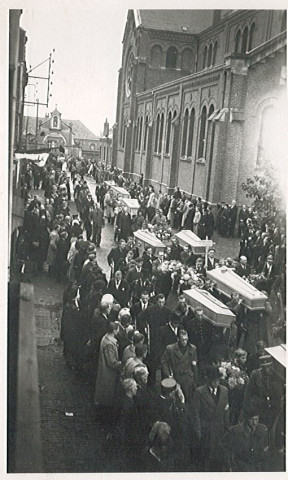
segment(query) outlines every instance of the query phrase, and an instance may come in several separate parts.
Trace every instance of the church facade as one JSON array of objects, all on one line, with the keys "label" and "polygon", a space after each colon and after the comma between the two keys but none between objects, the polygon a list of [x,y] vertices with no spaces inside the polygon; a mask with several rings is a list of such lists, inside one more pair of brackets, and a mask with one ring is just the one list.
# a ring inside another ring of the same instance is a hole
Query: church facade
[{"label": "church facade", "polygon": [[176,186],[187,193],[199,196],[213,204],[223,201],[230,203],[232,199],[245,203],[241,184],[249,176],[260,173],[266,159],[270,160],[282,141],[272,133],[280,119],[286,92],[286,11],[276,10],[166,10],[129,10],[123,41],[122,64],[119,73],[116,121],[113,134],[113,150],[112,163],[127,173],[131,173],[136,181],[143,172],[146,181],[155,186],[156,191],[170,191]]},{"label": "church facade", "polygon": [[23,124],[23,133],[22,137],[23,147],[26,151],[37,148],[44,148],[46,147],[57,150],[60,146],[64,148],[65,152],[77,156],[98,160],[99,156],[99,138],[93,133],[79,120],[70,120],[62,119],[62,115],[56,107],[47,117],[35,119],[37,117],[25,116]]}]

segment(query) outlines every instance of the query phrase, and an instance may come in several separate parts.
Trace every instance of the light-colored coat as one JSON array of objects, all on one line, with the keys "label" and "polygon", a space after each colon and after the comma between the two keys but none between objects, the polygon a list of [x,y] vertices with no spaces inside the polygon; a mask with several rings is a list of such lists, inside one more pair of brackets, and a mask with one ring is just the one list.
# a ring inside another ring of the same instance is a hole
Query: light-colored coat
[{"label": "light-colored coat", "polygon": [[107,333],[101,340],[99,358],[97,375],[95,393],[94,402],[107,406],[115,406],[115,399],[117,391],[117,386],[119,379],[119,374],[121,370],[122,364],[118,356],[118,341],[111,335]]}]

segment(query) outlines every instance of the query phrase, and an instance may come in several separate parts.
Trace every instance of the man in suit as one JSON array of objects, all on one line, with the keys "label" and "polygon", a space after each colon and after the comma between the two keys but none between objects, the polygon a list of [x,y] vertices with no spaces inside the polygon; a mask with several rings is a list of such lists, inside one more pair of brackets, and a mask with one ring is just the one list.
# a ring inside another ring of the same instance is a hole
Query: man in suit
[{"label": "man in suit", "polygon": [[121,306],[122,308],[127,306],[129,299],[129,286],[126,280],[123,279],[122,273],[119,269],[115,273],[114,279],[111,279],[108,285],[107,291],[114,297]]},{"label": "man in suit", "polygon": [[156,295],[160,294],[158,293],[163,293],[165,296],[167,298],[171,290],[172,284],[171,272],[170,271],[166,272],[159,271],[159,267],[163,264],[164,260],[165,262],[164,251],[160,251],[157,258],[153,261],[152,266],[152,271],[154,282],[154,290]]},{"label": "man in suit", "polygon": [[126,248],[125,250],[126,243],[124,239],[120,239],[118,243],[118,247],[112,248],[107,257],[107,259],[108,263],[111,268],[111,279],[114,274],[115,271],[117,270],[118,264],[120,260],[121,259],[125,258],[126,252]]},{"label": "man in suit", "polygon": [[193,399],[193,423],[196,436],[199,442],[200,452],[200,466],[206,471],[214,472],[223,470],[223,466],[221,446],[220,442],[227,431],[229,427],[229,412],[228,389],[220,384],[221,375],[217,366],[208,366],[206,372],[208,381],[205,385],[198,387],[195,391]]},{"label": "man in suit", "polygon": [[246,279],[249,277],[251,270],[251,269],[247,262],[247,257],[243,256],[240,257],[240,262],[238,266],[235,270],[235,273],[239,276],[244,279]]},{"label": "man in suit", "polygon": [[206,270],[208,271],[212,270],[216,268],[216,264],[217,264],[219,260],[215,258],[215,249],[212,248],[208,251],[207,264]]},{"label": "man in suit", "polygon": [[179,329],[177,335],[177,340],[175,343],[167,345],[161,360],[161,367],[163,378],[172,376],[180,385],[185,397],[186,403],[191,403],[192,401],[194,391],[197,384],[197,378],[198,374],[197,367],[197,348],[188,341],[188,335],[186,331]]},{"label": "man in suit", "polygon": [[146,247],[146,248],[143,254],[143,266],[142,266],[144,278],[148,278],[151,277],[152,273],[153,262],[157,259],[156,258],[153,254],[153,250],[152,247]]},{"label": "man in suit", "polygon": [[[161,327],[160,328],[160,349],[161,351],[160,353],[161,359],[163,355],[167,346],[173,344],[178,341],[177,340],[177,336],[179,332],[180,324],[180,317],[173,311],[170,316],[169,322],[165,325]],[[164,375],[163,378],[164,378],[170,375]]]},{"label": "man in suit", "polygon": [[149,301],[149,294],[148,292],[144,290],[141,294],[141,296],[140,300],[133,304],[130,309],[133,322],[136,326],[136,327],[139,331],[143,330],[143,326],[141,323],[141,317],[139,321],[140,314],[146,310],[151,304]]},{"label": "man in suit", "polygon": [[97,247],[99,247],[101,242],[101,238],[102,228],[103,228],[105,224],[104,217],[104,213],[103,211],[98,204],[96,204],[94,209],[91,214],[92,224],[92,231],[93,231],[92,235],[92,239],[93,243],[95,243]]},{"label": "man in suit", "polygon": [[207,362],[207,358],[211,347],[212,339],[213,326],[209,321],[204,318],[203,311],[202,307],[196,307],[195,312],[195,316],[191,318],[187,318],[187,321],[183,323],[186,330],[187,330],[190,343],[196,346],[197,350],[198,361],[199,369],[199,373],[202,377],[205,372],[205,366]]},{"label": "man in suit", "polygon": [[229,219],[228,223],[229,227],[229,231],[228,235],[231,237],[235,236],[234,235],[235,228],[237,217],[238,209],[236,204],[236,200],[233,200],[229,210]]},{"label": "man in suit", "polygon": [[277,274],[276,268],[274,264],[274,260],[273,255],[269,254],[266,259],[265,263],[259,266],[258,271],[259,274],[260,272],[260,277],[257,281],[256,285],[257,289],[266,291],[269,295],[276,276]]}]

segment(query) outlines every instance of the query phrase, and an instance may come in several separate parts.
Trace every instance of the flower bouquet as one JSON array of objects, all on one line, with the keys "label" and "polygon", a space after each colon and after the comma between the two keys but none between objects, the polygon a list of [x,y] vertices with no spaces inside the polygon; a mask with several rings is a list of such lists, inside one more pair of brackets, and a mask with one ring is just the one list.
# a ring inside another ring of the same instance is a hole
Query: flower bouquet
[{"label": "flower bouquet", "polygon": [[247,383],[249,378],[245,371],[242,370],[231,362],[221,362],[219,369],[220,374],[221,373],[223,381],[230,390],[239,389],[243,389]]}]

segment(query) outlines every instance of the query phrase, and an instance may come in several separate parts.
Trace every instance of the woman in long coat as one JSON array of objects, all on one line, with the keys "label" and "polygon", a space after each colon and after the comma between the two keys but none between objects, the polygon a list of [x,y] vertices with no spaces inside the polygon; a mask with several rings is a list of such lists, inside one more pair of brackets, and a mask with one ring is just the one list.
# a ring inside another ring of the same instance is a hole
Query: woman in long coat
[{"label": "woman in long coat", "polygon": [[98,365],[94,403],[109,407],[115,407],[115,400],[116,398],[120,372],[122,368],[122,363],[119,359],[118,352],[118,342],[115,337],[119,330],[119,325],[111,321],[108,327],[108,333],[104,335],[101,341]]}]

